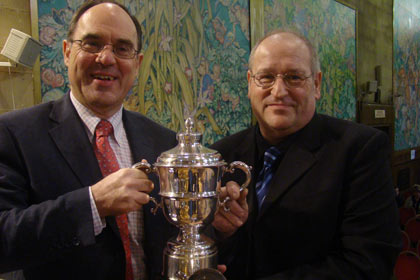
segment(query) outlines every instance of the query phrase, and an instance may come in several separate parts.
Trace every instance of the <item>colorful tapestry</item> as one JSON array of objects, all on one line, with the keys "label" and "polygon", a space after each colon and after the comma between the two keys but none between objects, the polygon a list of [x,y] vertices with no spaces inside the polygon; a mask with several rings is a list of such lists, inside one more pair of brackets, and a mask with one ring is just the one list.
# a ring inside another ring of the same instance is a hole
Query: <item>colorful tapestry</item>
[{"label": "colorful tapestry", "polygon": [[[249,127],[251,122],[251,110],[247,94],[246,70],[249,53],[249,6],[247,0],[199,1],[177,0],[170,1],[164,0],[127,0],[121,1],[138,19],[142,26],[144,46],[144,59],[136,82],[125,101],[124,106],[128,109],[138,111],[161,123],[176,132],[183,129],[185,119],[190,116],[195,118],[198,131],[203,132],[203,144],[209,144],[225,136]],[[62,54],[62,41],[66,36],[67,29],[72,15],[84,0],[38,0],[40,40],[44,45],[41,55],[41,93],[43,102],[59,98],[68,92],[68,80]]]},{"label": "colorful tapestry", "polygon": [[402,150],[420,146],[420,47],[420,2],[417,0],[394,0],[394,52],[393,87],[395,114],[395,150]]},{"label": "colorful tapestry", "polygon": [[264,0],[264,33],[280,28],[286,28],[295,30],[305,35],[314,45],[317,48],[321,63],[321,67],[323,74],[323,79],[321,91],[321,98],[317,105],[317,112],[323,113],[345,119],[355,120],[356,112],[356,14],[355,10],[336,1],[332,0],[321,0],[317,1],[309,0]]}]

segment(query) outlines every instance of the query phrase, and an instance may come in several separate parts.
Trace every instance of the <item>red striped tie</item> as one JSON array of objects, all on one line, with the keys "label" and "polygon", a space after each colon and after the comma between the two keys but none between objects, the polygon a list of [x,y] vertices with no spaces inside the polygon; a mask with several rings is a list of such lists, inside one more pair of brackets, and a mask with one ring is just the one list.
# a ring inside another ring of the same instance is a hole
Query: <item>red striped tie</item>
[{"label": "red striped tie", "polygon": [[[102,173],[104,177],[118,170],[119,170],[119,165],[116,157],[108,140],[108,136],[113,134],[113,129],[112,124],[106,120],[101,120],[98,124],[95,131],[96,138],[95,140],[94,151],[96,156]],[[125,252],[126,262],[126,280],[133,280],[133,273],[131,261],[131,255],[129,235],[127,214],[124,214],[116,217],[117,224],[119,229]]]}]

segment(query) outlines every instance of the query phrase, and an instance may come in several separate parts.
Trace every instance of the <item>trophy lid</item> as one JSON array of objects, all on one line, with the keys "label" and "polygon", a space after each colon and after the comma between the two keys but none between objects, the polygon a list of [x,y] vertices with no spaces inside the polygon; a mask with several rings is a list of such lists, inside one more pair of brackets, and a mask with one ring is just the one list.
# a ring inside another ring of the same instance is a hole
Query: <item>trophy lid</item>
[{"label": "trophy lid", "polygon": [[198,167],[203,166],[222,166],[227,164],[221,159],[221,155],[216,151],[205,147],[200,144],[202,136],[202,134],[194,131],[194,120],[190,117],[185,120],[185,132],[179,132],[177,135],[178,145],[172,149],[162,153],[158,158],[154,166],[179,167],[183,167],[194,166]]}]

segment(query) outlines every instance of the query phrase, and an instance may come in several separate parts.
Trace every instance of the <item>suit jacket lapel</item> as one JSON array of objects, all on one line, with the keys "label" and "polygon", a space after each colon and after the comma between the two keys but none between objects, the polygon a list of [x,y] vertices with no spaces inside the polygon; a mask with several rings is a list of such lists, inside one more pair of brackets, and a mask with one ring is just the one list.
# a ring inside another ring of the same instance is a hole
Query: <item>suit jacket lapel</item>
[{"label": "suit jacket lapel", "polygon": [[[139,115],[129,111],[123,110],[123,119],[124,125],[126,132],[127,137],[130,147],[133,158],[133,163],[137,163],[144,159],[145,159],[151,164],[155,163],[159,154],[155,154],[161,149],[158,147],[154,147],[155,142],[152,135],[147,133],[148,130],[145,126],[145,122],[142,121],[143,116],[139,116]],[[151,197],[158,198],[159,196],[159,181],[157,175],[153,173],[147,175],[154,181],[155,187],[150,194]],[[148,204],[144,205],[143,209],[144,213],[148,213],[153,206],[151,202]]]},{"label": "suit jacket lapel", "polygon": [[93,184],[100,180],[102,176],[98,163],[93,151],[92,146],[88,138],[83,124],[71,102],[69,95],[68,93],[67,95],[55,103],[50,114],[50,119],[57,124],[51,128],[49,133],[55,143],[72,170],[74,174],[79,180],[82,188]]},{"label": "suit jacket lapel", "polygon": [[129,143],[133,158],[133,163],[139,162],[143,159],[145,159],[151,164],[155,162],[157,158],[151,158],[154,156],[153,149],[153,140],[151,136],[147,134],[147,130],[143,126],[143,122],[139,119],[135,118],[132,112],[126,111],[124,108],[123,113],[123,119],[124,127],[126,131],[127,138]]},{"label": "suit jacket lapel", "polygon": [[287,151],[278,168],[272,180],[271,185],[266,197],[262,208],[259,214],[260,218],[274,202],[280,199],[283,194],[290,188],[293,187],[294,183],[309,169],[315,164],[317,160],[314,151],[320,146],[321,128],[320,129],[321,123],[317,114],[314,117],[308,125],[300,131],[296,138]]},{"label": "suit jacket lapel", "polygon": [[[251,218],[257,209],[253,206],[258,204],[256,202],[255,192],[254,190],[258,174],[255,168],[256,148],[256,128],[254,125],[248,132],[245,136],[242,142],[237,147],[232,160],[238,161],[242,161],[252,167],[251,173],[252,177],[251,176],[251,181],[248,187],[248,192],[247,199],[249,210],[249,215]],[[244,182],[236,182],[241,185]],[[243,171],[237,170],[234,172],[241,172]]]}]

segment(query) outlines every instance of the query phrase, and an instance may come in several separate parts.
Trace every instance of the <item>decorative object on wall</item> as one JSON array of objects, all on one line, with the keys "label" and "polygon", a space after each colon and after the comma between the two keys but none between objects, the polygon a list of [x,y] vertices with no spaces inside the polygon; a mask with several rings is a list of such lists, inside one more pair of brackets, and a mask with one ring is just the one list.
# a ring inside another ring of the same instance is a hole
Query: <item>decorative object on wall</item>
[{"label": "decorative object on wall", "polygon": [[[247,96],[246,70],[249,53],[249,11],[248,0],[198,1],[176,0],[171,1],[161,0],[122,0],[121,2],[137,17],[142,26],[144,46],[144,59],[135,85],[131,90],[124,104],[126,108],[140,112],[176,131],[182,130],[186,117],[194,116],[199,130],[203,133],[203,143],[209,144],[225,136],[244,129],[251,124],[251,110]],[[69,22],[76,9],[82,4],[83,0],[56,1],[52,0],[38,0],[39,28],[40,40],[45,46],[41,53],[41,93],[43,102],[58,98],[68,92],[68,80],[62,54],[62,40],[65,39]]]},{"label": "decorative object on wall", "polygon": [[[356,10],[334,0],[267,0],[263,1],[257,0],[251,1],[251,35],[260,37],[251,39],[254,43],[264,34],[276,29],[283,28],[295,30],[304,35],[312,42],[318,50],[323,74],[323,79],[321,91],[321,98],[317,105],[317,111],[323,113],[345,119],[355,120],[356,112]],[[255,15],[255,22],[253,16]]]},{"label": "decorative object on wall", "polygon": [[25,66],[31,68],[34,64],[41,50],[42,45],[37,41],[29,35],[21,31],[12,28],[4,46],[0,53],[12,61],[9,65],[0,65],[1,66],[12,66],[13,63],[17,63]]},{"label": "decorative object on wall", "polygon": [[417,0],[394,0],[394,21],[393,25],[394,35],[394,42],[393,51],[394,55],[393,84],[393,90],[395,114],[395,150],[401,150],[408,149],[420,146],[420,55],[420,2]]}]

